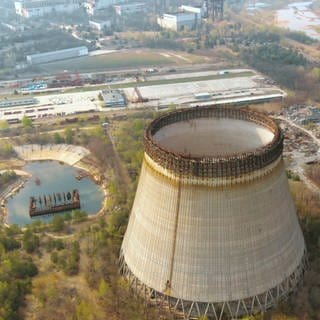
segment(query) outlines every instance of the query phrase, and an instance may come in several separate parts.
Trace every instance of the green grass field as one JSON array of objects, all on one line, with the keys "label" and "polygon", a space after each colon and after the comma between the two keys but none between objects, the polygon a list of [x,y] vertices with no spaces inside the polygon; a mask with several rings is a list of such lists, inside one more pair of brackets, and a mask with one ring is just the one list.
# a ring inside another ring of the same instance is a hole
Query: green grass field
[{"label": "green grass field", "polygon": [[111,53],[103,55],[82,57],[49,63],[40,65],[43,70],[49,73],[63,72],[61,71],[66,70],[73,72],[89,72],[103,70],[107,70],[131,68],[135,68],[155,66],[174,65],[206,62],[206,60],[202,57],[185,53],[174,53],[166,52],[162,53],[163,50],[160,52],[148,50],[137,51]]}]

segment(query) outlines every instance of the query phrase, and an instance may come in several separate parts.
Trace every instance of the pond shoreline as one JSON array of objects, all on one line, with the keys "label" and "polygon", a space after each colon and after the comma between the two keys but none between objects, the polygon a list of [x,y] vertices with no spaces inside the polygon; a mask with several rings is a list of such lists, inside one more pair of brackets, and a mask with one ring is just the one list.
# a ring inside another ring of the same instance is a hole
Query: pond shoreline
[{"label": "pond shoreline", "polygon": [[[102,193],[102,198],[101,209],[96,213],[88,215],[88,218],[93,219],[101,216],[104,214],[106,199],[108,195],[105,183],[94,166],[89,166],[85,163],[80,162],[82,158],[90,153],[89,151],[81,147],[69,145],[63,145],[69,149],[66,159],[70,159],[73,161],[63,161],[61,158],[61,145],[49,145],[45,146],[33,145],[28,157],[28,153],[23,156],[21,152],[17,152],[20,158],[26,161],[26,163],[40,161],[56,161],[60,163],[63,163],[86,172],[88,177],[97,185],[100,186]],[[18,181],[8,185],[0,194],[0,203],[1,207],[0,218],[0,223],[8,228],[11,224],[8,221],[8,214],[7,199],[13,195],[22,188],[24,187],[26,182],[33,176],[29,173],[21,170],[15,170],[19,177]],[[30,149],[30,145],[17,147],[20,148],[25,148]],[[37,158],[37,152],[33,152],[34,148],[40,150]],[[75,155],[72,155],[72,150],[76,150]],[[45,155],[49,155],[47,159],[45,159]],[[57,147],[57,151],[53,150]],[[51,150],[48,154],[47,150]],[[78,153],[80,148],[80,152],[83,154]]]},{"label": "pond shoreline", "polygon": [[1,210],[0,219],[0,224],[2,224],[7,227],[9,227],[9,224],[7,220],[8,214],[8,209],[6,205],[7,201],[8,198],[12,196],[22,188],[23,188],[28,179],[26,176],[19,176],[18,180],[10,184],[1,192],[0,199]]}]

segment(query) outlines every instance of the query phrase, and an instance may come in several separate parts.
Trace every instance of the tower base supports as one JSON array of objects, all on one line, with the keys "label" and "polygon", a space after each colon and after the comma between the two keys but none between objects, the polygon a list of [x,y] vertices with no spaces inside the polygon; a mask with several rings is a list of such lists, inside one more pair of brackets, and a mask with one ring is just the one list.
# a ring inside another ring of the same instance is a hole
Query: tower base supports
[{"label": "tower base supports", "polygon": [[280,302],[287,299],[290,293],[294,293],[301,282],[302,282],[303,276],[307,268],[307,255],[305,251],[300,263],[293,273],[276,286],[258,295],[234,301],[218,302],[199,302],[186,300],[176,297],[172,297],[157,291],[147,286],[138,279],[130,270],[126,263],[122,252],[121,252],[119,261],[121,274],[129,282],[132,289],[146,300],[155,305],[161,308],[169,309],[179,319],[190,320],[197,319],[201,316],[206,316],[211,320],[220,320],[226,317],[234,319],[245,316],[248,316],[263,312],[275,306]]}]

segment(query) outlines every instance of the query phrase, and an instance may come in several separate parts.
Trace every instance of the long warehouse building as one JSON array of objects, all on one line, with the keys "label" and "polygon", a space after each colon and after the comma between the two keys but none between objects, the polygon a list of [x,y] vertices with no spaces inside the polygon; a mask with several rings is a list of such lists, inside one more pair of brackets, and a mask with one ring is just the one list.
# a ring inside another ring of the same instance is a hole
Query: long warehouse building
[{"label": "long warehouse building", "polygon": [[46,63],[61,60],[78,57],[84,56],[88,55],[88,48],[84,46],[80,46],[82,47],[77,47],[60,50],[28,55],[26,57],[27,62],[32,65],[37,64]]},{"label": "long warehouse building", "polygon": [[73,12],[81,8],[82,0],[22,0],[14,2],[15,6],[16,14],[28,18],[41,17],[45,15],[52,14],[62,13],[64,14]]}]

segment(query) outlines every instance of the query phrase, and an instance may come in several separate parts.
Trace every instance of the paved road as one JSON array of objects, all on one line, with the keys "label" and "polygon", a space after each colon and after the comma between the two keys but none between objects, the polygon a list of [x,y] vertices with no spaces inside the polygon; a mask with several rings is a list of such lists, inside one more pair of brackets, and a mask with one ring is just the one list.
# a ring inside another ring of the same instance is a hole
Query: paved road
[{"label": "paved road", "polygon": [[296,124],[292,121],[282,116],[279,116],[274,118],[279,119],[286,122],[291,126],[295,127],[302,131],[303,131],[312,138],[312,139],[320,148],[320,139],[319,139],[311,132],[303,127],[300,126]]}]

